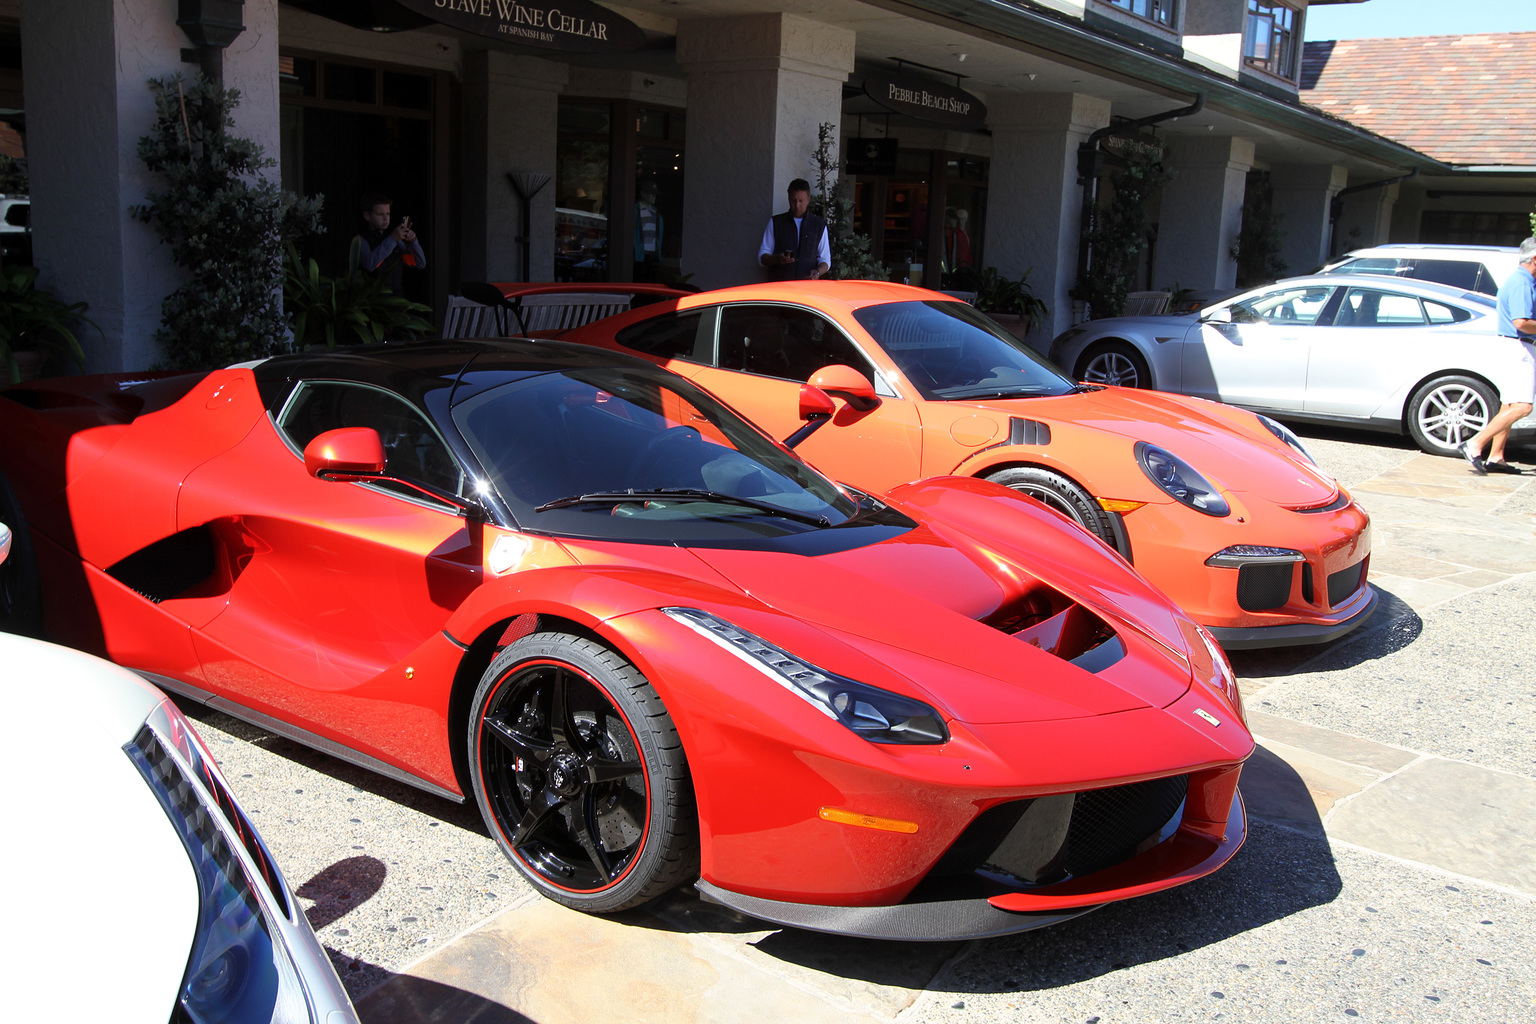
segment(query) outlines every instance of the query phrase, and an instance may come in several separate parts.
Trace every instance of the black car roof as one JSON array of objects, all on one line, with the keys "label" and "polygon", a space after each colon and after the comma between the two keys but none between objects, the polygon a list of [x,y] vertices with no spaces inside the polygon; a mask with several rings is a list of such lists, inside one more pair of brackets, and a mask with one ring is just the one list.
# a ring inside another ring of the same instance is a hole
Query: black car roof
[{"label": "black car roof", "polygon": [[455,381],[472,362],[476,371],[497,370],[514,377],[572,368],[616,366],[655,368],[653,363],[608,350],[544,339],[457,339],[373,345],[275,356],[256,365],[253,372],[259,382],[312,378],[355,381],[403,391],[414,390],[397,386],[410,379]]}]

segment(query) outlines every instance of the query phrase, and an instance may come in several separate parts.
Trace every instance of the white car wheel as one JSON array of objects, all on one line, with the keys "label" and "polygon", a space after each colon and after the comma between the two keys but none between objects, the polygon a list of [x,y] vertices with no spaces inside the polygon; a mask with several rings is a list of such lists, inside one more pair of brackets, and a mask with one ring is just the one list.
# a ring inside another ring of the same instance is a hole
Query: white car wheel
[{"label": "white car wheel", "polygon": [[1151,388],[1151,379],[1145,360],[1131,345],[1121,342],[1111,342],[1095,346],[1089,350],[1079,362],[1077,373],[1079,379],[1088,383],[1134,388]]},{"label": "white car wheel", "polygon": [[1462,443],[1483,429],[1498,409],[1498,398],[1493,389],[1482,381],[1465,376],[1456,375],[1437,378],[1420,387],[1410,399],[1407,423],[1412,440],[1426,452],[1442,455],[1455,455]]}]

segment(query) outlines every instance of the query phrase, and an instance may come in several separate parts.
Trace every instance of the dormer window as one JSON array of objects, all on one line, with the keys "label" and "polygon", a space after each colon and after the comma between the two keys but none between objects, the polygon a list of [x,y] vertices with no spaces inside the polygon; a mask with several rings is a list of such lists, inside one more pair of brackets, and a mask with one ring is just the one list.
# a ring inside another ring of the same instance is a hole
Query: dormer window
[{"label": "dormer window", "polygon": [[1111,6],[1118,8],[1167,28],[1174,27],[1178,0],[1104,0]]},{"label": "dormer window", "polygon": [[1296,78],[1300,36],[1300,16],[1297,10],[1284,4],[1267,0],[1248,0],[1248,15],[1244,40],[1244,57],[1246,65],[1292,81]]}]

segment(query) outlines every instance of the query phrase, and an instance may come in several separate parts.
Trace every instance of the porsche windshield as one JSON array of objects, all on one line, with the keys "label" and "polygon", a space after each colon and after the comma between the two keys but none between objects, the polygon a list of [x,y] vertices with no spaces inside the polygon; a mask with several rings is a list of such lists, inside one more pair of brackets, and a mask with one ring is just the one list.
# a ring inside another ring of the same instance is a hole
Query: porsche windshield
[{"label": "porsche windshield", "polygon": [[877,343],[881,345],[926,400],[946,400],[1051,396],[1066,394],[1075,386],[1049,363],[967,303],[951,301],[908,301],[867,306],[855,311],[854,316]]},{"label": "porsche windshield", "polygon": [[585,367],[524,378],[472,397],[454,408],[452,418],[522,528],[577,536],[722,542],[741,535],[774,536],[836,526],[859,516],[861,509],[830,482],[774,446],[732,412],[686,381],[630,369]]}]

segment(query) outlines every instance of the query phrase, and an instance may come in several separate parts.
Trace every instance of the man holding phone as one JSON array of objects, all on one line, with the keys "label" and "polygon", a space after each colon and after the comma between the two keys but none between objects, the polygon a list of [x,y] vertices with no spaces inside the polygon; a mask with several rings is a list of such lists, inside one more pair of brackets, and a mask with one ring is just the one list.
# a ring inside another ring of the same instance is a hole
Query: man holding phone
[{"label": "man holding phone", "polygon": [[771,217],[762,238],[759,251],[759,263],[768,270],[770,279],[775,281],[817,279],[826,273],[830,265],[830,249],[826,223],[823,218],[809,213],[810,187],[806,180],[798,178],[790,182],[788,189],[788,211]]},{"label": "man holding phone", "polygon": [[411,219],[408,215],[391,229],[392,201],[382,193],[370,192],[361,196],[361,210],[364,226],[357,237],[359,248],[359,267],[369,273],[382,274],[390,291],[397,293],[401,291],[404,266],[423,270],[426,265],[425,254],[411,225]]}]

